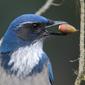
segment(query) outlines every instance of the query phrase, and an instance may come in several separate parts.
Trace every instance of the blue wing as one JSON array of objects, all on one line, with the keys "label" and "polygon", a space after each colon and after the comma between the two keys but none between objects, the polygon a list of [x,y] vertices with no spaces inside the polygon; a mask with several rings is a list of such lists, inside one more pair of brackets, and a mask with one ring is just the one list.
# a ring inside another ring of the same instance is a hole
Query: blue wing
[{"label": "blue wing", "polygon": [[52,66],[49,60],[48,65],[48,69],[49,79],[52,85],[53,85],[54,77],[52,69]]}]

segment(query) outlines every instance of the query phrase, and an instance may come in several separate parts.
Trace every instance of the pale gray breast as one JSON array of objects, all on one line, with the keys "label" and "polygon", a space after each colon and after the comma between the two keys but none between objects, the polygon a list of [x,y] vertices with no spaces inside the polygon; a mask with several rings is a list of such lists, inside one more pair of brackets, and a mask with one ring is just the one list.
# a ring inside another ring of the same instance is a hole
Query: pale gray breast
[{"label": "pale gray breast", "polygon": [[45,64],[43,69],[42,72],[35,74],[31,76],[26,77],[28,78],[20,79],[15,76],[7,74],[3,68],[1,66],[0,69],[0,85],[50,85],[48,74],[47,65]]},{"label": "pale gray breast", "polygon": [[[1,67],[1,60],[0,60],[0,85],[51,85],[49,80],[49,82],[48,69],[46,64],[44,64],[44,67],[43,69],[42,72],[36,74],[34,74],[32,76],[29,76],[23,79],[19,79],[19,78],[17,78],[16,76],[12,75],[6,73],[6,71],[3,69],[3,67]],[[0,43],[1,44],[1,42]],[[1,54],[0,55],[1,56]],[[2,41],[2,40],[1,40]]]}]

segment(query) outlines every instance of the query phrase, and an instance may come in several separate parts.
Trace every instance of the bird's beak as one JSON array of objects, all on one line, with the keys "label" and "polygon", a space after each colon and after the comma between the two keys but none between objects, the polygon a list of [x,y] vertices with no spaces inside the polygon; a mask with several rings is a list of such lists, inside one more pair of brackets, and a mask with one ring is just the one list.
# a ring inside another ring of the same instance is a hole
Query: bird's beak
[{"label": "bird's beak", "polygon": [[49,34],[56,35],[64,35],[76,32],[78,31],[75,27],[71,25],[66,22],[62,21],[54,21],[54,23],[50,25],[46,26],[46,28],[55,27],[55,31],[56,31],[57,28],[57,32],[54,32],[53,31]]}]

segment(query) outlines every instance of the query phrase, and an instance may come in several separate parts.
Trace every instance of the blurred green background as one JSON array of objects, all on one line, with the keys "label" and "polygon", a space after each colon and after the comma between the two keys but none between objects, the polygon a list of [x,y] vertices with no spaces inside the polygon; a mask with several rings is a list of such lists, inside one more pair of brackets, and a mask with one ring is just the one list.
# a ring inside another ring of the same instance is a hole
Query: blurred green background
[{"label": "blurred green background", "polygon": [[[74,73],[75,69],[76,71],[78,67],[78,61],[72,63],[68,61],[76,59],[79,57],[79,33],[74,33],[74,34],[66,36],[60,36],[52,37],[46,40],[45,42],[44,49],[47,53],[50,58],[51,62],[52,62],[53,68],[55,79],[55,85],[73,85],[74,81],[76,77],[76,75]],[[34,13],[44,4],[46,0],[0,0],[0,39],[4,34],[4,33],[6,30],[11,21],[18,16],[27,13]],[[42,15],[44,16],[51,19],[58,20],[62,20],[66,21],[71,24],[75,26],[75,27],[79,29],[80,19],[79,4],[79,0],[55,0],[54,2],[57,3],[61,3],[61,1],[63,1],[63,4],[60,6],[52,6]]]}]

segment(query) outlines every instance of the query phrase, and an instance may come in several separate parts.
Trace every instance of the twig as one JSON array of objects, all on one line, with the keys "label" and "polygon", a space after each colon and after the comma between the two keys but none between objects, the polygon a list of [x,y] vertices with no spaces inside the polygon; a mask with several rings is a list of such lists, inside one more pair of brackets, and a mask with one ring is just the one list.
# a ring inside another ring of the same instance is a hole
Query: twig
[{"label": "twig", "polygon": [[80,60],[79,59],[79,58],[76,59],[68,61],[72,63]]},{"label": "twig", "polygon": [[54,3],[54,0],[47,0],[45,4],[34,14],[39,15],[40,15],[46,12],[52,5],[55,6],[61,6],[64,0],[60,3],[58,4],[59,3]]},{"label": "twig", "polygon": [[52,4],[54,0],[47,0],[45,4],[36,12],[37,15],[41,15],[42,13],[46,12],[49,7],[50,9],[50,7]]},{"label": "twig", "polygon": [[52,5],[55,6],[61,6],[64,0],[62,2],[58,4],[59,3],[54,3],[54,0],[47,0],[46,3],[34,14],[40,15],[46,12]]}]

